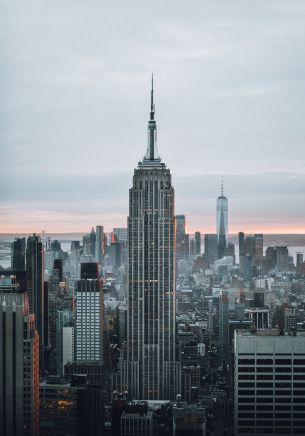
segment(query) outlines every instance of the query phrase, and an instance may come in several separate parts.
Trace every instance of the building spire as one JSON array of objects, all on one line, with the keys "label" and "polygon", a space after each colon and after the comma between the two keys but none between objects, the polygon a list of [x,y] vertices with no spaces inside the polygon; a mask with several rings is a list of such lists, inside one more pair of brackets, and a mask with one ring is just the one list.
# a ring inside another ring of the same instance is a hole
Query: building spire
[{"label": "building spire", "polygon": [[160,158],[157,151],[157,129],[156,122],[154,117],[155,115],[154,92],[154,78],[152,73],[151,84],[151,97],[150,118],[148,124],[148,142],[147,151],[143,161],[146,164],[150,164],[153,160],[154,164],[162,162]]},{"label": "building spire", "polygon": [[221,197],[223,197],[223,178],[222,176],[221,183]]},{"label": "building spire", "polygon": [[153,78],[153,74],[152,72],[151,85],[151,105],[150,120],[154,120],[155,107],[154,104],[154,95]]}]

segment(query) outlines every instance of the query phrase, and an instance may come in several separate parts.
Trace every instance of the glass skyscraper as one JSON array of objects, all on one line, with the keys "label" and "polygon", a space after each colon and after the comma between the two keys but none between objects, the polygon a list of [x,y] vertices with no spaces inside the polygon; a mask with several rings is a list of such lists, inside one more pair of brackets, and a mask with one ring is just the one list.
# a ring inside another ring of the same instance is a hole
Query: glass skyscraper
[{"label": "glass skyscraper", "polygon": [[217,234],[218,252],[218,258],[222,258],[225,254],[225,250],[228,244],[228,199],[224,196],[223,191],[223,181],[221,187],[221,195],[217,199],[217,204],[216,227]]}]

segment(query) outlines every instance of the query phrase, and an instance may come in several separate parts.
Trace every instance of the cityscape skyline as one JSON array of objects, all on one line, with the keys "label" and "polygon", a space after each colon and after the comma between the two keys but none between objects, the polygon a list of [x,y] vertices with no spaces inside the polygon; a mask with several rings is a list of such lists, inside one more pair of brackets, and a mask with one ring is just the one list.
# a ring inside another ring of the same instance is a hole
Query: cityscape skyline
[{"label": "cityscape skyline", "polygon": [[[103,222],[106,227],[126,225],[128,206],[126,190],[134,160],[141,155],[145,141],[146,102],[145,95],[151,70],[155,71],[159,111],[160,141],[163,159],[171,162],[171,171],[175,181],[178,213],[186,214],[190,232],[199,229],[202,233],[214,231],[214,207],[222,175],[230,204],[230,231],[234,233],[241,229],[247,232],[305,233],[304,170],[302,165],[305,155],[302,115],[304,111],[304,63],[300,55],[304,38],[304,3],[296,0],[289,1],[250,2],[237,1],[235,8],[222,1],[216,5],[190,1],[187,6],[180,4],[173,9],[157,1],[153,9],[140,2],[121,7],[95,2],[92,9],[69,2],[54,2],[45,9],[30,0],[27,8],[5,3],[1,7],[2,71],[0,86],[3,93],[3,103],[0,108],[2,161],[0,222],[2,232],[66,231],[71,230],[83,231],[94,222]],[[85,15],[87,24],[85,32],[79,32]],[[108,19],[99,24],[106,11]]]}]

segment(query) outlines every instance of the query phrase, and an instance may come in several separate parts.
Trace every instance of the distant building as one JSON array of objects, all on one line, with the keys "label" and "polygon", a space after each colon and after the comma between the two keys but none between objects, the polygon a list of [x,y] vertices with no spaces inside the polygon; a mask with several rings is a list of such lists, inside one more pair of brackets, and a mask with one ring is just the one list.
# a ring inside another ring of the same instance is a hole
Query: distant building
[{"label": "distant building", "polygon": [[217,199],[216,222],[217,243],[218,245],[218,258],[222,258],[228,243],[228,202],[227,198],[223,195],[223,181],[221,187],[221,195]]},{"label": "distant building", "polygon": [[229,362],[229,298],[228,294],[225,290],[221,290],[220,296],[219,307],[219,357],[221,362],[228,364]]},{"label": "distant building", "polygon": [[186,240],[186,220],[185,215],[176,215],[175,219],[176,221],[176,250],[177,260],[182,259],[186,257],[186,252],[188,251],[186,248],[187,241]]},{"label": "distant building", "polygon": [[279,272],[288,272],[288,250],[287,246],[277,246],[276,248],[275,246],[276,254],[276,270]]},{"label": "distant building", "polygon": [[113,233],[115,236],[117,242],[127,242],[128,235],[127,230],[128,229],[124,227],[122,228],[113,228]]},{"label": "distant building", "polygon": [[205,234],[204,242],[205,252],[206,259],[209,264],[211,264],[216,260],[218,259],[218,251],[217,234]]},{"label": "distant building", "polygon": [[76,361],[93,361],[103,363],[103,343],[104,321],[104,305],[102,284],[102,280],[88,278],[77,281],[76,288],[76,317],[75,340],[75,357]]},{"label": "distant building", "polygon": [[304,264],[303,253],[297,253],[296,258],[296,272],[300,274],[302,274],[304,270]]},{"label": "distant building", "polygon": [[239,265],[241,273],[248,279],[250,279],[254,276],[262,276],[264,263],[263,262],[263,234],[245,235],[243,232],[239,232],[238,236],[239,238]]},{"label": "distant building", "polygon": [[11,243],[11,266],[12,270],[19,271],[24,271],[25,269],[25,252],[26,242],[25,238],[16,238],[15,241]]},{"label": "distant building", "polygon": [[270,324],[269,313],[269,309],[258,308],[255,308],[251,309],[246,309],[245,312],[245,318],[247,319],[251,319],[253,323],[254,326],[258,329],[268,329]]},{"label": "distant building", "polygon": [[95,257],[96,261],[100,264],[102,264],[104,256],[104,230],[103,226],[97,225],[96,228],[96,233],[95,252]]},{"label": "distant building", "polygon": [[99,275],[98,267],[98,263],[94,262],[88,262],[84,263],[81,263],[81,279],[98,279]]},{"label": "distant building", "polygon": [[196,255],[200,255],[201,253],[201,235],[199,231],[196,231],[195,234],[195,253]]},{"label": "distant building", "polygon": [[64,374],[64,366],[68,363],[74,361],[74,352],[75,348],[74,339],[74,326],[73,313],[68,310],[57,310],[56,327],[56,362],[57,374],[62,377]]}]

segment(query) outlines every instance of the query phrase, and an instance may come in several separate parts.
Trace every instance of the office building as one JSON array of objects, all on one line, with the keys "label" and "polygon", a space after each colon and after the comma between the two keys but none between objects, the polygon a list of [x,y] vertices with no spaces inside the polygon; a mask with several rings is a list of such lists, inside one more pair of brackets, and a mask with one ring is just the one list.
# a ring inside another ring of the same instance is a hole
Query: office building
[{"label": "office building", "polygon": [[264,263],[263,262],[263,234],[246,235],[242,232],[239,232],[238,236],[239,238],[239,264],[241,273],[247,278],[250,279],[254,276],[262,276]]},{"label": "office building", "polygon": [[275,246],[276,254],[276,270],[279,272],[288,272],[288,250],[287,246],[277,246],[276,248]]},{"label": "office building", "polygon": [[69,310],[58,310],[56,320],[56,365],[57,373],[60,377],[64,375],[64,366],[68,363],[74,361],[74,352],[75,348],[74,343],[74,324],[73,313]]},{"label": "office building", "polygon": [[204,241],[204,251],[208,264],[212,264],[214,261],[218,259],[218,250],[217,235],[215,234],[205,234]]},{"label": "office building", "polygon": [[228,364],[229,362],[229,296],[227,291],[221,290],[220,294],[219,309],[219,357],[221,362]]},{"label": "office building", "polygon": [[127,228],[123,227],[124,228],[113,228],[113,235],[115,235],[115,238],[117,242],[127,242],[128,235],[127,232]]},{"label": "office building", "polygon": [[201,253],[201,235],[199,231],[196,231],[195,234],[195,253],[196,255],[200,255]]},{"label": "office building", "polygon": [[39,336],[40,356],[40,370],[44,371],[44,338],[45,340],[44,328],[44,252],[43,245],[40,237],[35,234],[27,239],[26,258],[26,288],[28,296],[30,313],[35,314],[35,321]]},{"label": "office building", "polygon": [[76,317],[75,340],[75,359],[77,362],[82,361],[93,361],[103,363],[103,343],[104,321],[104,308],[102,280],[89,278],[77,281],[76,286]]},{"label": "office building", "polygon": [[188,241],[187,242],[186,233],[186,220],[185,215],[176,215],[176,252],[177,260],[179,260],[185,258],[188,250],[186,246]]},{"label": "office building", "polygon": [[224,196],[223,189],[223,181],[221,187],[221,195],[217,199],[216,206],[216,231],[217,235],[218,253],[218,258],[222,258],[228,243],[228,199]]},{"label": "office building", "polygon": [[245,312],[245,318],[250,320],[251,319],[253,323],[254,326],[258,329],[268,329],[270,324],[269,315],[269,311],[268,309],[258,308],[254,308],[252,309],[246,309]]},{"label": "office building", "polygon": [[205,407],[198,405],[189,405],[186,403],[181,401],[177,401],[173,406],[172,412],[173,420],[173,436],[206,436],[206,411]]},{"label": "office building", "polygon": [[305,375],[305,332],[299,332],[294,335],[283,334],[282,330],[272,329],[258,330],[256,334],[236,329],[234,338],[235,356],[235,435],[251,435],[255,434],[266,435],[272,434],[280,435],[305,434],[305,423],[304,419],[305,397],[304,385]]},{"label": "office building", "polygon": [[96,261],[100,264],[102,264],[104,256],[104,230],[103,226],[99,225],[97,225],[96,228],[96,233],[95,252],[95,257]]},{"label": "office building", "polygon": [[25,250],[26,242],[25,238],[16,238],[14,242],[11,243],[11,266],[12,270],[19,271],[24,271],[25,269]]},{"label": "office building", "polygon": [[124,360],[121,374],[123,391],[127,390],[131,399],[173,399],[180,390],[180,367],[175,358],[175,240],[175,210],[174,189],[172,185],[170,171],[161,160],[158,154],[156,144],[156,123],[154,117],[155,113],[152,89],[151,94],[151,110],[148,128],[148,144],[147,153],[134,172],[132,189],[130,189],[128,227],[129,258],[128,285],[128,326],[126,360]]},{"label": "office building", "polygon": [[38,436],[39,432],[39,341],[33,315],[29,314],[27,297],[26,293],[17,293],[14,283],[9,284],[7,278],[4,287],[2,278],[0,284],[0,353],[1,357],[0,362],[0,434],[7,436]]},{"label": "office building", "polygon": [[149,410],[147,402],[143,401],[138,401],[127,404],[121,416],[121,436],[153,436],[153,414],[152,410]]},{"label": "office building", "polygon": [[84,263],[81,263],[81,279],[98,279],[99,275],[98,267],[98,263],[94,262],[88,262]]}]

